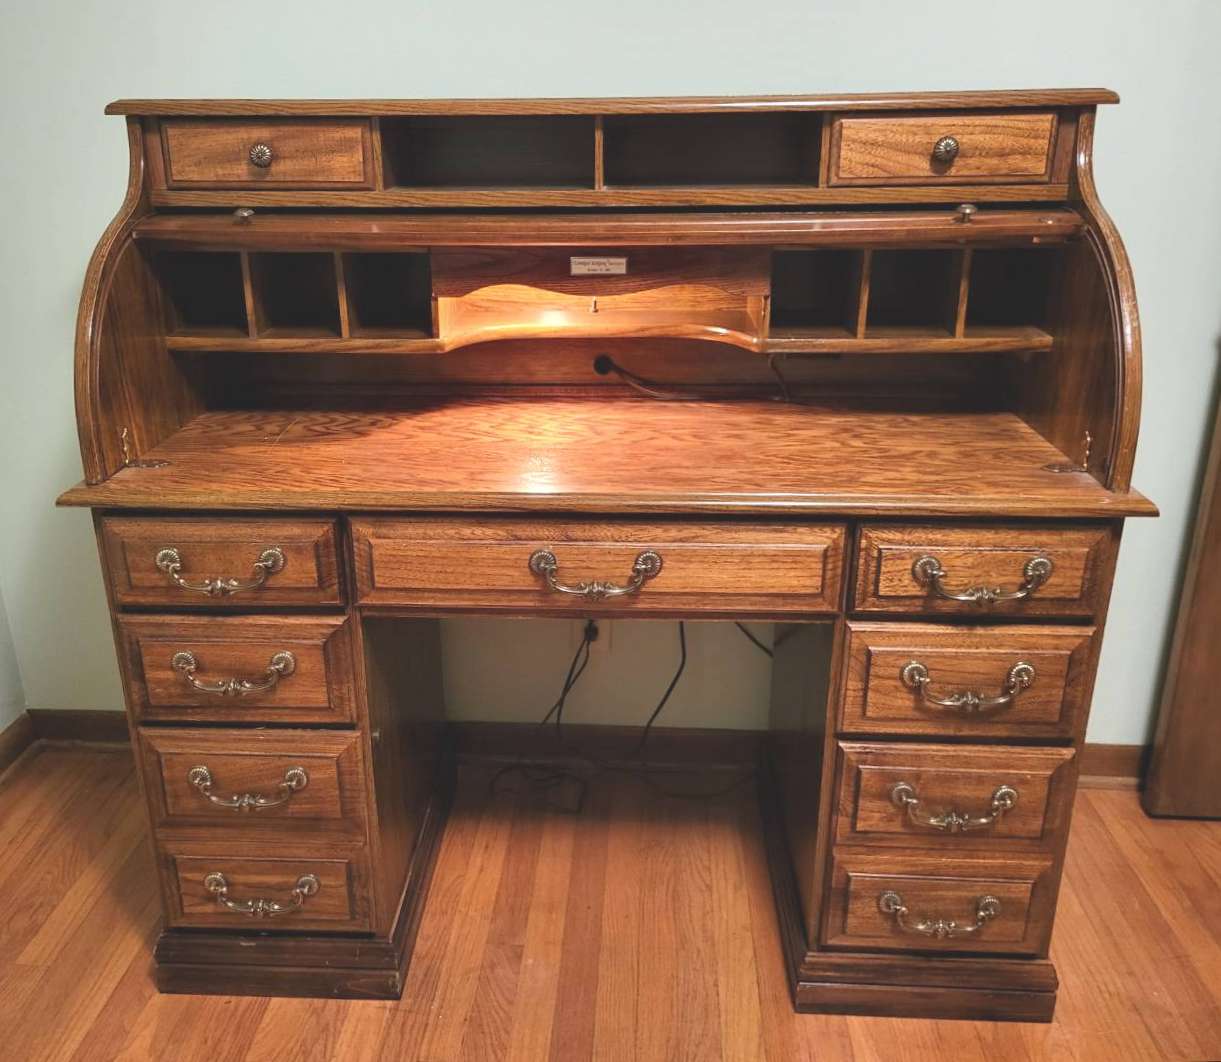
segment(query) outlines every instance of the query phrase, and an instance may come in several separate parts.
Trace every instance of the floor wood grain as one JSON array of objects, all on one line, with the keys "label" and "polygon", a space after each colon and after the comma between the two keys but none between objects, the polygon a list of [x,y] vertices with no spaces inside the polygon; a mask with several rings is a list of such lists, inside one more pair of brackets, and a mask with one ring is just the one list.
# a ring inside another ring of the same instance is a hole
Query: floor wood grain
[{"label": "floor wood grain", "polygon": [[1131,790],[1090,789],[1079,793],[1053,953],[1063,982],[1056,1019],[1050,1026],[793,1015],[789,1004],[754,799],[746,786],[713,800],[668,797],[626,775],[598,776],[579,816],[550,809],[532,792],[489,794],[486,775],[466,770],[445,839],[403,1000],[398,1003],[157,995],[150,980],[150,951],[159,913],[131,759],[124,750],[45,746],[32,749],[0,779],[0,1023],[4,1059],[144,1060],[451,1060],[709,1060],[767,1062],[814,1059],[1216,1059],[1221,1052],[1221,823],[1147,819]]}]

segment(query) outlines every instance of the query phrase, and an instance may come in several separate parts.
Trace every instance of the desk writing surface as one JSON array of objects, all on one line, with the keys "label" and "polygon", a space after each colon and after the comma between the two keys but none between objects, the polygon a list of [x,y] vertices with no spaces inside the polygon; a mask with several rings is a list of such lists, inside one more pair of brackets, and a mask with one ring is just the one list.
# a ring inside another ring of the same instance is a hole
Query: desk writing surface
[{"label": "desk writing surface", "polygon": [[1156,510],[1140,494],[1114,494],[1086,474],[1047,471],[1068,459],[1018,417],[1008,412],[908,412],[832,409],[760,401],[671,403],[632,400],[484,399],[441,400],[385,412],[277,411],[204,413],[143,457],[162,466],[125,468],[100,485],[75,487],[60,498],[63,504],[121,508],[415,510],[737,512],[943,515],[1112,516],[1150,514]]}]

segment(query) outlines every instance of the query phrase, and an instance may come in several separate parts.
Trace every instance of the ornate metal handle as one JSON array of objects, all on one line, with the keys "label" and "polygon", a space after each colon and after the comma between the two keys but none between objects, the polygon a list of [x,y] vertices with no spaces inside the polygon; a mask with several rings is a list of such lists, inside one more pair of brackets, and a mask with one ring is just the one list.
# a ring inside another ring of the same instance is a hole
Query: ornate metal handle
[{"label": "ornate metal handle", "polygon": [[935,143],[932,150],[932,158],[939,163],[952,163],[958,155],[960,150],[960,145],[957,139],[950,134],[939,138]]},{"label": "ornate metal handle", "polygon": [[164,547],[155,554],[155,566],[171,578],[173,583],[182,589],[206,594],[210,596],[224,596],[261,587],[269,575],[279,573],[285,566],[286,560],[281,548],[271,547],[263,550],[253,565],[253,576],[246,580],[229,577],[210,577],[194,583],[181,576],[182,560],[179,550],[174,547]]},{"label": "ornate metal handle", "polygon": [[248,811],[279,806],[288,802],[295,793],[308,785],[308,775],[305,769],[295,766],[286,769],[275,795],[269,796],[258,793],[235,794],[228,797],[220,797],[212,792],[213,778],[207,766],[199,765],[191,768],[187,776],[188,782],[203,796],[214,805],[238,811]]},{"label": "ornate metal handle", "polygon": [[889,890],[880,894],[878,902],[879,909],[886,915],[892,915],[897,926],[905,932],[932,937],[939,940],[951,937],[967,936],[978,932],[986,923],[999,916],[1002,908],[999,899],[990,895],[983,895],[976,898],[975,907],[975,919],[973,923],[961,924],[952,919],[934,918],[925,918],[909,921],[909,911],[899,893]]},{"label": "ornate metal handle", "polygon": [[181,650],[173,654],[170,662],[173,669],[181,673],[191,687],[201,692],[224,696],[239,696],[273,689],[282,677],[290,676],[295,670],[296,663],[294,655],[287,650],[278,652],[271,657],[263,679],[240,679],[235,677],[206,681],[198,679],[195,674],[199,663],[191,651]]},{"label": "ornate metal handle", "polygon": [[936,697],[929,692],[931,681],[927,667],[921,662],[912,660],[900,670],[900,677],[903,684],[914,690],[918,690],[921,698],[925,704],[970,715],[1012,706],[1020,693],[1034,684],[1036,677],[1036,671],[1033,665],[1024,661],[1014,664],[1007,674],[1002,693],[995,696],[989,696],[975,690],[963,690],[944,697]]},{"label": "ornate metal handle", "polygon": [[528,564],[531,572],[544,577],[549,588],[558,592],[583,597],[590,601],[630,595],[639,591],[645,582],[653,578],[662,570],[663,562],[661,555],[651,550],[642,551],[634,561],[628,582],[621,586],[609,581],[597,580],[575,584],[565,584],[558,581],[558,561],[554,552],[541,549],[531,554]]},{"label": "ornate metal handle", "polygon": [[907,817],[913,824],[950,833],[967,832],[989,828],[999,822],[1005,814],[1017,804],[1018,790],[1008,785],[1002,785],[996,788],[991,797],[991,811],[984,815],[974,816],[955,810],[949,810],[936,815],[922,814],[920,810],[921,801],[913,785],[902,780],[893,786],[890,793],[892,803],[906,810]]},{"label": "ornate metal handle", "polygon": [[939,596],[946,599],[983,605],[1024,599],[1030,596],[1049,579],[1055,567],[1050,558],[1040,555],[1027,561],[1023,568],[1023,582],[1014,591],[1003,591],[998,587],[974,586],[961,591],[954,591],[947,588],[942,581],[949,575],[934,556],[922,556],[912,566],[912,576],[921,586],[930,587]]},{"label": "ornate metal handle", "polygon": [[250,147],[248,155],[249,161],[254,166],[261,168],[269,168],[273,160],[273,154],[271,146],[263,142],[257,142]]},{"label": "ornate metal handle", "polygon": [[305,874],[298,877],[287,904],[260,897],[247,900],[231,900],[228,895],[229,884],[221,872],[211,872],[203,880],[204,886],[213,896],[218,904],[233,912],[255,918],[273,917],[293,913],[302,907],[306,899],[318,893],[320,886],[318,878],[312,874]]}]

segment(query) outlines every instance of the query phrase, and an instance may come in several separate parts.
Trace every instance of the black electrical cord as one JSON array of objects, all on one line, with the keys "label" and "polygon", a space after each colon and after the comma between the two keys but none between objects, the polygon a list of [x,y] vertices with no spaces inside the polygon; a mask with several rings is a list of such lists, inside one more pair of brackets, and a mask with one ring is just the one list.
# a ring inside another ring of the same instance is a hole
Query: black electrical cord
[{"label": "black electrical cord", "polygon": [[760,650],[770,658],[775,656],[773,650],[766,645],[757,637],[741,622],[734,621],[736,626],[742,634]]}]

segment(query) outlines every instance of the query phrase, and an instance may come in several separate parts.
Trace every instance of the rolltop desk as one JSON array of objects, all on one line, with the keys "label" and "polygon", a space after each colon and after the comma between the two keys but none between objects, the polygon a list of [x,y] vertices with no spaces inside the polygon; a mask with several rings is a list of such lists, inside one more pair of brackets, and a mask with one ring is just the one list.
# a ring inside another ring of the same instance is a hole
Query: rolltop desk
[{"label": "rolltop desk", "polygon": [[1110,91],[1087,89],[862,96],[586,100],[119,101],[131,152],[127,195],[87,268],[76,339],[76,405],[85,478],[59,502],[92,508],[164,904],[156,974],[163,991],[394,997],[401,992],[455,771],[445,720],[438,622],[453,614],[761,620],[777,623],[768,752],[759,768],[771,873],[795,1006],[816,1011],[1048,1021],[1058,985],[1048,951],[1081,749],[1123,520],[1155,511],[1129,484],[1140,412],[1140,337],[1132,277],[1122,242],[1096,195],[1091,163],[1096,105],[1118,101]]}]

